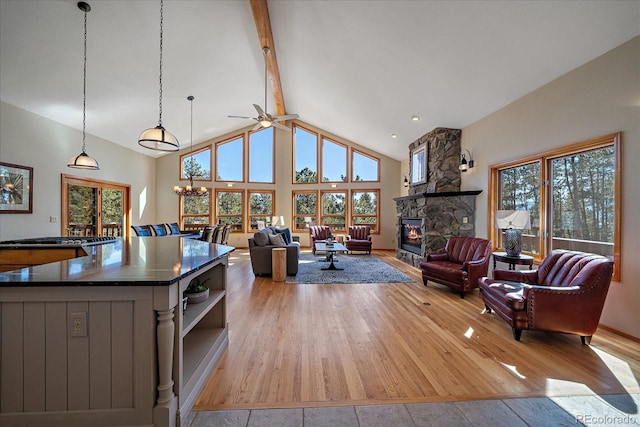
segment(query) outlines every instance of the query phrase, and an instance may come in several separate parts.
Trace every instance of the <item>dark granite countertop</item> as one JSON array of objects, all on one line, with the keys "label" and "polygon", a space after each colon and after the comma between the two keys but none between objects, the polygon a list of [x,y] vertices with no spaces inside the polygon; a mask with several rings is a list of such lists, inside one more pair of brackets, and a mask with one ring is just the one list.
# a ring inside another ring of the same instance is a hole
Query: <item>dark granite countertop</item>
[{"label": "dark granite countertop", "polygon": [[0,273],[0,287],[23,286],[158,286],[173,284],[190,273],[198,270],[222,258],[235,250],[234,247],[214,244],[177,236],[164,237],[139,237],[117,238],[114,242],[83,247],[88,256]]}]

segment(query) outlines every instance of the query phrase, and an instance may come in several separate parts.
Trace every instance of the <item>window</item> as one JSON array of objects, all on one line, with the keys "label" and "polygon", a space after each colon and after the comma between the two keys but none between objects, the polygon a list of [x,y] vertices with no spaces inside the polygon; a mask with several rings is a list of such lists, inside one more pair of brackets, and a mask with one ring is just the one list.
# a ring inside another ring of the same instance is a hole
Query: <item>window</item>
[{"label": "window", "polygon": [[248,210],[249,214],[249,226],[250,230],[256,230],[258,229],[256,221],[263,221],[267,224],[271,223],[271,218],[275,215],[273,210],[275,203],[275,192],[270,190],[262,191],[255,191],[249,190],[248,195],[249,206]]},{"label": "window", "polygon": [[411,151],[411,184],[418,184],[426,182],[426,149],[427,145],[424,144]]},{"label": "window", "polygon": [[211,146],[206,147],[180,156],[180,163],[181,167],[180,172],[180,179],[189,179],[190,171],[194,180],[211,180]]},{"label": "window", "polygon": [[209,189],[207,194],[203,196],[179,196],[180,211],[180,225],[181,229],[188,229],[201,228],[212,223],[211,216],[211,206],[210,199],[211,193]]},{"label": "window", "polygon": [[218,224],[234,224],[230,231],[244,231],[243,216],[243,191],[231,190],[216,190],[216,218]]},{"label": "window", "polygon": [[318,138],[317,134],[303,128],[294,124],[294,183],[318,183],[317,170],[317,152]]},{"label": "window", "polygon": [[274,183],[274,128],[271,126],[249,134],[249,182]]},{"label": "window", "polygon": [[344,145],[323,137],[322,142],[322,182],[346,182],[348,178],[347,175],[347,147]]},{"label": "window", "polygon": [[346,206],[347,194],[343,191],[321,191],[321,198],[322,203],[320,224],[329,226],[332,231],[346,231]]},{"label": "window", "polygon": [[378,203],[379,197],[379,190],[370,190],[366,191],[352,191],[352,202],[351,223],[354,225],[369,225],[372,233],[379,233],[378,222],[379,224],[379,207]]},{"label": "window", "polygon": [[216,144],[216,181],[242,182],[244,174],[243,163],[243,155],[244,135],[242,135]]},{"label": "window", "polygon": [[379,181],[379,159],[368,155],[353,149],[352,152],[352,181]]},{"label": "window", "polygon": [[[614,280],[619,280],[620,264],[620,209],[621,167],[620,152],[621,134],[616,133],[555,150],[515,162],[493,166],[491,170],[492,184],[490,188],[490,199],[495,207],[490,213],[491,224],[495,224],[495,209],[525,209],[530,211],[532,230],[523,230],[523,250],[532,253],[542,260],[552,249],[567,249],[595,253],[608,257],[614,261]],[[491,237],[498,247],[503,247],[500,229],[492,228]]]},{"label": "window", "polygon": [[317,191],[295,191],[292,193],[293,205],[293,211],[294,215],[293,222],[294,226],[292,228],[297,231],[304,231],[309,223],[316,223],[317,209]]}]

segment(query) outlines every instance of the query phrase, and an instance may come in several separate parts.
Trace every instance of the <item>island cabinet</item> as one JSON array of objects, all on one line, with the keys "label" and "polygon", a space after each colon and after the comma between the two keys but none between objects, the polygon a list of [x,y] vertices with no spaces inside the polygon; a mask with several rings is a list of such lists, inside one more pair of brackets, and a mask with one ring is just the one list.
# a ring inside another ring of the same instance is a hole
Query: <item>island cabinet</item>
[{"label": "island cabinet", "polygon": [[[228,256],[235,248],[171,236],[165,237],[132,237],[101,245],[84,247],[87,256],[0,273],[0,426],[175,426],[185,419],[207,378],[228,345],[228,327],[226,317],[226,285]],[[208,299],[201,303],[188,305],[183,314],[182,293],[193,279],[205,281],[210,290]]]}]

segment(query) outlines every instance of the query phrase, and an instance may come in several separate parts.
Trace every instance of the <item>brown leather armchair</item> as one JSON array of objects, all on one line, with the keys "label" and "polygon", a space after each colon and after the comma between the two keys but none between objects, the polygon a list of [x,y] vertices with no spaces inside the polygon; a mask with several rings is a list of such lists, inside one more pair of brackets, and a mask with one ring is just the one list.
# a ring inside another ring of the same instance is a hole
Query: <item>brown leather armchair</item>
[{"label": "brown leather armchair", "polygon": [[310,241],[311,248],[314,255],[315,253],[315,242],[325,242],[328,237],[332,236],[331,231],[329,226],[321,225],[309,225]]},{"label": "brown leather armchair", "polygon": [[346,236],[345,247],[350,251],[364,251],[370,254],[372,249],[372,244],[370,231],[370,227],[366,225],[358,225],[354,226],[348,226],[348,235]]},{"label": "brown leather armchair", "polygon": [[493,311],[512,326],[514,339],[519,342],[522,330],[548,331],[581,335],[582,344],[589,344],[597,328],[612,276],[613,262],[602,256],[580,252],[561,250],[553,250],[545,259],[536,271],[520,270],[494,270],[492,279],[485,277],[479,280],[487,312]]},{"label": "brown leather armchair", "polygon": [[460,297],[464,298],[465,292],[478,287],[478,279],[487,275],[491,254],[492,242],[486,239],[469,237],[450,237],[447,242],[443,253],[428,254],[426,259],[419,263],[422,273],[423,282],[426,287],[429,280],[448,286],[460,292]]}]

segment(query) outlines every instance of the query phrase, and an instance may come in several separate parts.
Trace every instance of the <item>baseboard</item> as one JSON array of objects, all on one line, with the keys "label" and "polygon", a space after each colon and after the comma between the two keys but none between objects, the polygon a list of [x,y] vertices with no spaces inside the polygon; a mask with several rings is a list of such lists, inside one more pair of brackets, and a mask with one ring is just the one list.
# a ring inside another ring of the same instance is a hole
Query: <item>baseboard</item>
[{"label": "baseboard", "polygon": [[620,336],[627,339],[640,343],[640,338],[623,332],[605,325],[599,323],[598,327],[612,333]]}]

